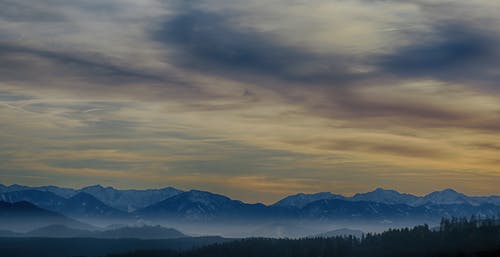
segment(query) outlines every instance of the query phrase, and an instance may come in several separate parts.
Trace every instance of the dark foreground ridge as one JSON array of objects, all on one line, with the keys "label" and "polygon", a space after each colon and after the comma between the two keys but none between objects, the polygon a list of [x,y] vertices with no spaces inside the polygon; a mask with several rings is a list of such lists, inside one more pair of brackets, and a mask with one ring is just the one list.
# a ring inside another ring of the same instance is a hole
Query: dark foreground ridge
[{"label": "dark foreground ridge", "polygon": [[182,252],[168,251],[141,251],[124,254],[113,254],[106,257],[262,257],[267,256],[282,257],[382,257],[500,257],[500,219],[484,219],[480,220],[472,218],[470,219],[443,219],[439,229],[432,230],[426,225],[417,226],[411,229],[394,229],[378,234],[367,234],[359,238],[351,236],[345,237],[320,238],[286,239],[251,238],[226,243],[210,245],[189,251]]},{"label": "dark foreground ridge", "polygon": [[151,239],[147,240],[141,239],[108,239],[86,238],[15,238],[17,237],[3,238],[0,237],[0,257],[74,257],[78,256],[87,257],[103,256],[112,253],[124,253],[146,249],[152,251],[165,251],[170,250],[183,251],[217,243],[229,242],[231,240],[219,237],[191,237],[171,239]]}]

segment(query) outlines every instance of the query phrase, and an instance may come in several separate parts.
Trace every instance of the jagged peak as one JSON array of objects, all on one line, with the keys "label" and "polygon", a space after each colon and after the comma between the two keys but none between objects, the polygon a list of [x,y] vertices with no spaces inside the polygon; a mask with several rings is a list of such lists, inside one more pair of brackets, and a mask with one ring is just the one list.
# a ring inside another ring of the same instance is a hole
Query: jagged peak
[{"label": "jagged peak", "polygon": [[451,188],[447,188],[445,189],[444,189],[440,191],[437,192],[450,193],[461,194],[461,193]]},{"label": "jagged peak", "polygon": [[451,195],[464,196],[466,195],[462,193],[455,190],[451,188],[447,188],[442,190],[432,192],[425,196],[443,195]]},{"label": "jagged peak", "polygon": [[405,193],[402,193],[394,189],[390,189],[379,187],[375,188],[374,190],[366,192],[367,193],[357,193],[360,194],[377,193],[388,193],[397,194],[401,194],[401,195]]},{"label": "jagged peak", "polygon": [[223,195],[201,190],[200,190],[193,189],[186,192],[180,194],[177,196],[184,195],[185,195],[191,198],[198,199],[196,198],[205,197],[209,197],[227,200],[232,200],[228,197]]},{"label": "jagged peak", "polygon": [[92,185],[84,187],[79,190],[83,190],[82,191],[84,190],[95,189],[104,189],[104,187],[103,186],[99,184],[94,184],[96,185]]},{"label": "jagged peak", "polygon": [[27,186],[17,184],[13,184],[7,187],[11,189],[14,188],[27,188]]}]

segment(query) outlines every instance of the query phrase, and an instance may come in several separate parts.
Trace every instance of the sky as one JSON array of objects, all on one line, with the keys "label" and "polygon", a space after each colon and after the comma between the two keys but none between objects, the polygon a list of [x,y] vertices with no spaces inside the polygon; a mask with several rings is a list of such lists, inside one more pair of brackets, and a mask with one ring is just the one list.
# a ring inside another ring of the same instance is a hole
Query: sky
[{"label": "sky", "polygon": [[474,195],[500,194],[500,8],[500,1],[481,0],[80,0],[0,0],[0,184],[53,185],[76,187],[98,184],[120,188],[156,188],[168,186],[212,191],[250,202],[272,202],[288,194],[327,191],[349,195],[382,187],[419,195],[446,187]]}]

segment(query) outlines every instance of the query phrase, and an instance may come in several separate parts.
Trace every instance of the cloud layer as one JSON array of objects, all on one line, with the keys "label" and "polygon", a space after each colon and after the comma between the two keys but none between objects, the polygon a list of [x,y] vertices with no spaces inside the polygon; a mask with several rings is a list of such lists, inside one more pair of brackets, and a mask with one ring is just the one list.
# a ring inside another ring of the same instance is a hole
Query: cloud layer
[{"label": "cloud layer", "polygon": [[500,181],[500,94],[498,83],[500,76],[500,19],[495,11],[500,5],[492,1],[379,1],[375,0],[323,1],[282,0],[262,1],[225,0],[167,1],[158,0],[20,1],[2,0],[0,6],[0,177],[2,183],[51,184],[78,186],[99,183],[123,187],[157,187],[166,185],[212,190],[250,201],[272,201],[288,193],[326,191],[349,193],[384,186],[418,194],[444,187],[453,187],[470,194],[497,194]]}]

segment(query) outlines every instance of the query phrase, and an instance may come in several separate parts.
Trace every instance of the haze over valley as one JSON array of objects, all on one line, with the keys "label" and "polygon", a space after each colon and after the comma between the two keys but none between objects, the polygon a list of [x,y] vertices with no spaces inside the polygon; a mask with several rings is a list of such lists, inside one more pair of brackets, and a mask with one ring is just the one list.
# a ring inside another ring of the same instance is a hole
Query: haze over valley
[{"label": "haze over valley", "polygon": [[[111,229],[121,228],[153,230],[171,229],[177,233],[166,233],[166,237],[199,236],[248,237],[303,237],[337,232],[348,229],[345,231],[380,232],[389,228],[402,227],[424,224],[437,225],[443,217],[493,217],[500,213],[500,196],[468,196],[451,189],[432,192],[422,197],[379,188],[373,191],[346,196],[325,192],[313,194],[300,193],[288,196],[272,204],[266,205],[261,203],[251,204],[210,192],[197,190],[184,191],[170,187],[146,190],[120,190],[99,185],[76,189],[51,186],[33,187],[17,185],[6,186],[2,185],[0,189],[1,225],[2,229],[10,230],[18,236],[40,235],[58,237],[86,236],[91,237],[107,237],[101,233],[119,233]],[[135,237],[143,237],[138,231]]]}]

